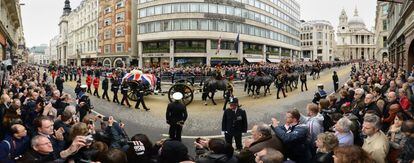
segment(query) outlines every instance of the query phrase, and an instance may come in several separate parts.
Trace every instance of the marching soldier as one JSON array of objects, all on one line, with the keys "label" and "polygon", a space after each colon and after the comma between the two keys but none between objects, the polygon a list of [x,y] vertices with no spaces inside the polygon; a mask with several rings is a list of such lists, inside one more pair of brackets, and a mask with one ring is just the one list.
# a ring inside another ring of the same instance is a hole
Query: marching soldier
[{"label": "marching soldier", "polygon": [[108,94],[107,90],[108,92],[109,81],[107,75],[104,75],[104,80],[102,82],[102,87],[103,91],[102,98],[105,99],[105,96],[107,100],[110,101]]},{"label": "marching soldier", "polygon": [[131,106],[128,99],[127,95],[129,90],[129,87],[125,79],[122,83],[121,88],[121,92],[122,96],[121,105],[124,105],[124,101],[125,101],[128,107],[132,107]]},{"label": "marching soldier", "polygon": [[99,99],[100,97],[98,91],[99,90],[100,78],[99,76],[95,76],[95,78],[93,80],[94,91],[93,95],[98,97]]},{"label": "marching soldier", "polygon": [[233,88],[231,84],[229,83],[228,83],[226,91],[224,96],[225,102],[223,108],[223,112],[226,108],[227,104],[230,100],[230,98],[233,98]]},{"label": "marching soldier", "polygon": [[87,89],[87,93],[92,93],[91,91],[91,87],[90,89],[92,82],[92,78],[90,74],[88,74],[86,80]]},{"label": "marching soldier", "polygon": [[118,93],[117,95],[119,89],[119,85],[117,77],[113,77],[112,79],[111,90],[112,91],[114,95],[113,96],[113,100],[111,100],[115,103],[118,103],[119,105],[118,95]]},{"label": "marching soldier", "polygon": [[300,76],[301,86],[301,90],[303,93],[303,87],[305,84],[306,91],[308,91],[307,84],[307,77],[306,73],[302,72]]},{"label": "marching soldier", "polygon": [[175,101],[170,103],[167,108],[166,115],[166,123],[170,125],[169,132],[169,137],[174,140],[181,141],[181,134],[183,126],[186,120],[188,115],[187,113],[186,106],[180,102],[183,97],[183,95],[179,92],[177,92],[173,94],[173,98]]},{"label": "marching soldier", "polygon": [[139,91],[136,91],[137,95],[137,99],[138,97],[135,107],[135,109],[140,109],[139,106],[141,103],[143,107],[146,111],[151,110],[145,105],[144,98],[145,86],[140,79],[139,81],[138,79],[137,84],[137,90]]},{"label": "marching soldier", "polygon": [[327,93],[323,90],[324,88],[323,84],[319,84],[317,85],[318,89],[318,92],[315,93],[314,98],[312,101],[313,103],[318,104],[319,104],[319,100],[322,99],[326,98],[327,97]]},{"label": "marching soldier", "polygon": [[87,114],[91,112],[91,109],[93,109],[93,107],[90,101],[89,96],[85,93],[86,91],[87,86],[85,85],[80,86],[81,90],[78,95],[77,97],[78,103],[77,108],[80,114],[80,118],[81,122],[82,120]]},{"label": "marching soldier", "polygon": [[279,74],[276,79],[275,84],[277,88],[277,99],[281,99],[279,97],[279,93],[281,90],[285,99],[286,95],[283,87],[284,83],[282,76],[282,74]]},{"label": "marching soldier", "polygon": [[77,96],[78,96],[81,90],[80,86],[81,88],[81,80],[77,80],[77,84],[74,91],[76,95]]},{"label": "marching soldier", "polygon": [[56,79],[55,83],[57,88],[62,95],[63,92],[63,86],[64,78],[63,80],[61,76],[58,76]]}]

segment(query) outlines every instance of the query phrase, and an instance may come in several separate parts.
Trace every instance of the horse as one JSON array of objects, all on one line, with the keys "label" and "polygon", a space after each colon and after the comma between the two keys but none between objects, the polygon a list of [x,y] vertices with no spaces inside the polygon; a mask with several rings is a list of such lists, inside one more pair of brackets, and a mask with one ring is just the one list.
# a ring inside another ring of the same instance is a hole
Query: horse
[{"label": "horse", "polygon": [[216,103],[214,100],[214,96],[217,90],[218,91],[223,91],[223,98],[228,88],[226,87],[231,83],[227,80],[218,80],[217,78],[211,77],[204,81],[203,86],[202,88],[203,92],[202,100],[205,101],[205,105],[207,105],[207,97],[212,100],[213,104],[216,105]]},{"label": "horse", "polygon": [[255,76],[248,75],[245,81],[245,92],[247,87],[247,92],[249,96],[251,90],[254,96],[254,92],[255,93],[257,94],[253,97],[255,98],[259,96],[261,87],[263,86],[264,88],[264,96],[266,96],[269,91],[270,94],[270,87],[273,82],[275,78],[271,75]]}]

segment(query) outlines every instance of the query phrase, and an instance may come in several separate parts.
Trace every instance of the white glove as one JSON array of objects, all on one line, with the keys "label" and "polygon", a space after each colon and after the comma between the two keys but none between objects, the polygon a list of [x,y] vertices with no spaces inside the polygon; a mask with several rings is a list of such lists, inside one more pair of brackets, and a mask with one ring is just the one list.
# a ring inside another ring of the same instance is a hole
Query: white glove
[{"label": "white glove", "polygon": [[221,131],[221,134],[224,135],[225,135],[226,132],[227,134],[227,131]]}]

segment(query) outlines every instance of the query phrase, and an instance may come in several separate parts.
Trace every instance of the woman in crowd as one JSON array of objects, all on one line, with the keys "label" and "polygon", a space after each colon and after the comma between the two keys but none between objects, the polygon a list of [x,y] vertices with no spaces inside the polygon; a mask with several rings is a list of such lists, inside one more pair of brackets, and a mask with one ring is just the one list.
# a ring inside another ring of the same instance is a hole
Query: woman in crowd
[{"label": "woman in crowd", "polygon": [[334,150],[334,154],[333,158],[335,163],[374,163],[374,160],[371,159],[368,153],[364,151],[361,147],[353,145],[351,146],[339,147]]},{"label": "woman in crowd", "polygon": [[401,131],[401,127],[403,123],[404,119],[403,118],[403,113],[399,112],[401,113],[397,113],[394,119],[393,123],[389,129],[387,133],[387,136],[389,140],[390,146],[390,150],[388,156],[388,161],[391,163],[396,163],[398,162],[397,159],[400,153],[401,149],[405,142],[404,138],[405,136]]},{"label": "woman in crowd", "polygon": [[314,162],[317,163],[333,163],[333,149],[337,147],[339,143],[337,138],[334,134],[329,132],[318,134],[316,142],[317,150]]}]

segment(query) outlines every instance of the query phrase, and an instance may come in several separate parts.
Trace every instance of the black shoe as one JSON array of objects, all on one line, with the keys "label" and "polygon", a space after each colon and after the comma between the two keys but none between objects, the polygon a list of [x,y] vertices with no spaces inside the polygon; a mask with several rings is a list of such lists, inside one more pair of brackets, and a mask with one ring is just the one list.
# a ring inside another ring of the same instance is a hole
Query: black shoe
[{"label": "black shoe", "polygon": [[151,110],[149,108],[145,108],[146,112],[147,111]]},{"label": "black shoe", "polygon": [[129,109],[131,106],[132,105],[128,105]]},{"label": "black shoe", "polygon": [[277,99],[280,99],[278,96]]},{"label": "black shoe", "polygon": [[141,108],[138,107],[136,107],[134,108],[139,110]]}]

